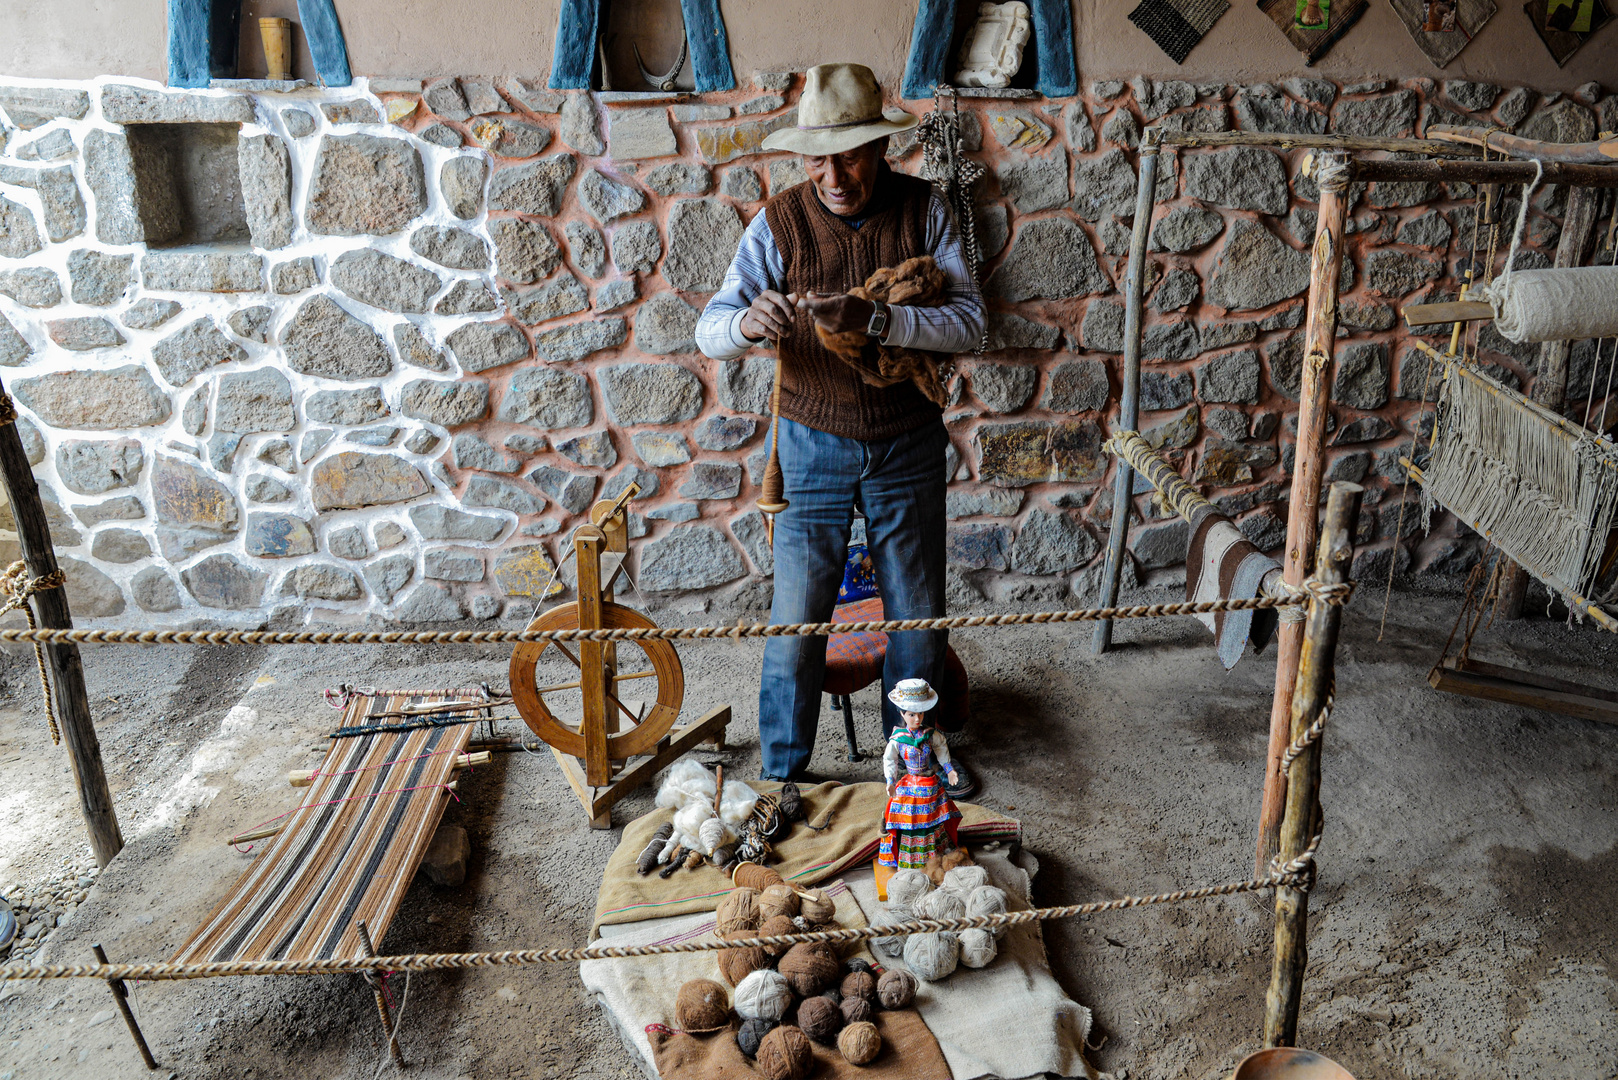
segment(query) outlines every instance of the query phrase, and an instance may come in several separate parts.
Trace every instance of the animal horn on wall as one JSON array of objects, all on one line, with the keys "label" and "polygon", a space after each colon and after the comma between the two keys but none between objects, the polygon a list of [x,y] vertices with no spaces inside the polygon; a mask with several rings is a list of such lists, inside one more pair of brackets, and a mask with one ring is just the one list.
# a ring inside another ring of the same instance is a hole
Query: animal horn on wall
[{"label": "animal horn on wall", "polygon": [[676,89],[676,79],[686,62],[688,51],[688,42],[682,37],[681,47],[678,59],[665,75],[658,76],[648,71],[638,48],[638,43],[633,43],[632,48],[641,77],[647,84],[660,91],[672,91]]}]

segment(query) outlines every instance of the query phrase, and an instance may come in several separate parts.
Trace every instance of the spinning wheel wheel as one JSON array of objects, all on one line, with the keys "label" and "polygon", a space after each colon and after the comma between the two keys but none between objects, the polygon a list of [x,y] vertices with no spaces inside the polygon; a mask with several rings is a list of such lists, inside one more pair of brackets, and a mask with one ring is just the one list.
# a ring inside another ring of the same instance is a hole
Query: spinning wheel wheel
[{"label": "spinning wheel wheel", "polygon": [[[589,678],[600,679],[609,717],[616,713],[616,721],[630,725],[627,730],[606,732],[606,757],[619,761],[652,752],[673,726],[680,712],[684,688],[683,669],[673,644],[665,640],[642,639],[616,646],[643,649],[650,670],[626,672],[613,671],[614,664],[605,664],[593,674],[562,642],[524,643],[515,649],[510,664],[510,686],[515,705],[532,731],[556,750],[582,758],[587,756],[582,710],[577,724],[563,721],[545,697],[573,690],[585,691],[583,684]],[[553,647],[580,671],[578,680],[539,686],[537,674],[543,653]],[[656,625],[645,615],[612,602],[600,604],[600,625],[605,629],[652,628]],[[567,603],[548,610],[527,627],[535,632],[578,628],[579,604]],[[617,688],[632,680],[655,679],[655,699],[643,717],[623,702]]]}]

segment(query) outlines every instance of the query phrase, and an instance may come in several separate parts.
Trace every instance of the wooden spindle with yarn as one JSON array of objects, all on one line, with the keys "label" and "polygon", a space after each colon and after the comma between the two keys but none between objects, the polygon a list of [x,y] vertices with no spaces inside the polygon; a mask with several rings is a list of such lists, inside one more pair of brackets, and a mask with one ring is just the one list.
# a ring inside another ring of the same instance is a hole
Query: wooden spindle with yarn
[{"label": "wooden spindle with yarn", "polygon": [[783,371],[783,361],[778,351],[775,363],[774,380],[771,397],[772,425],[770,440],[770,452],[763,476],[761,497],[756,501],[756,506],[766,517],[768,543],[773,547],[774,516],[786,510],[790,504],[784,495],[784,480],[779,457],[780,415],[780,399]]}]

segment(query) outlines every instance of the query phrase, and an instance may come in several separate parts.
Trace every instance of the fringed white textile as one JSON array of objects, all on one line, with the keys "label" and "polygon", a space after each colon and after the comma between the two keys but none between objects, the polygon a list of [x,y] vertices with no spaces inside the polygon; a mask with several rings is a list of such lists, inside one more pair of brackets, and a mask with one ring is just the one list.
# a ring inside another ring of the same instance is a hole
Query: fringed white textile
[{"label": "fringed white textile", "polygon": [[1618,336],[1618,267],[1598,266],[1517,271],[1504,275],[1479,291],[1478,295],[1492,305],[1496,330],[1513,343],[1573,340]]}]

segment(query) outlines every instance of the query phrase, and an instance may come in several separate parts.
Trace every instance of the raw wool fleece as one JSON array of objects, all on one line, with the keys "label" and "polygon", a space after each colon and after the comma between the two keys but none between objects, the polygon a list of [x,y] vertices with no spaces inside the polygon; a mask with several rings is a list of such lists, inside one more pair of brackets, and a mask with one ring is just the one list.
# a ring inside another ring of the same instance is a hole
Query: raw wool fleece
[{"label": "raw wool fleece", "polygon": [[[877,344],[862,330],[833,333],[815,323],[816,334],[826,348],[856,371],[867,384],[880,387],[891,386],[909,380],[932,402],[942,408],[948,396],[939,376],[936,356],[930,352]],[[939,306],[947,296],[948,279],[932,256],[918,256],[905,261],[897,267],[884,267],[869,276],[864,285],[849,290],[849,295],[893,305]],[[874,347],[878,355],[874,372],[865,358],[865,349]]]}]

